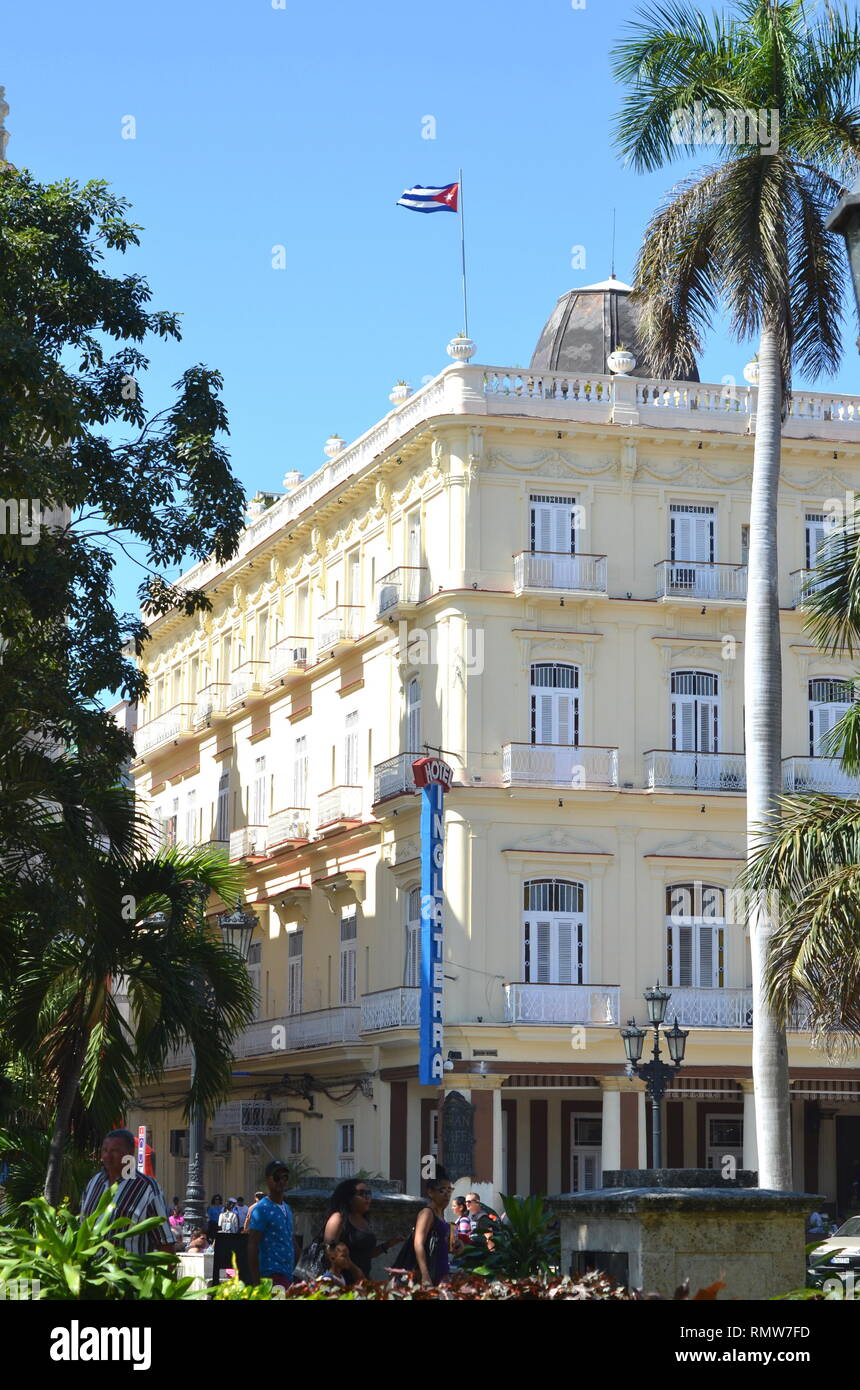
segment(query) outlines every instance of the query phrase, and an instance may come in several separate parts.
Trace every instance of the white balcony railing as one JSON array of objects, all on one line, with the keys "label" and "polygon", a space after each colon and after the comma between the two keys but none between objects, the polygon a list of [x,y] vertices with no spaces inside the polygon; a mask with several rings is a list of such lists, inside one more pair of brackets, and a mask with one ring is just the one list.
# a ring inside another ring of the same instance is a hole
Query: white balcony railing
[{"label": "white balcony railing", "polygon": [[412,763],[424,755],[419,752],[405,752],[374,766],[374,803],[402,794],[410,794],[417,792],[412,771]]},{"label": "white balcony railing", "polygon": [[505,984],[503,988],[505,1001],[505,1022],[529,1024],[585,1024],[593,1026],[617,1025],[619,1017],[619,987],[595,984],[541,984],[516,982]]},{"label": "white balcony railing", "polygon": [[413,607],[423,600],[427,593],[428,571],[426,567],[402,566],[391,571],[376,582],[376,617],[383,617],[398,609],[405,609]]},{"label": "white balcony railing", "polygon": [[215,1134],[258,1134],[273,1135],[281,1132],[282,1124],[278,1106],[267,1100],[250,1099],[224,1103],[216,1110],[212,1120],[212,1129]]},{"label": "white balcony railing", "polygon": [[157,747],[173,741],[191,731],[194,706],[188,702],[175,706],[139,727],[134,734],[136,753],[142,757]]},{"label": "white balcony railing", "polygon": [[311,637],[295,636],[288,636],[272,646],[270,653],[269,680],[303,673],[312,664],[312,641]]},{"label": "white balcony railing", "polygon": [[747,567],[743,565],[662,560],[657,563],[657,597],[662,600],[679,599],[714,602],[719,601],[744,602],[746,598],[747,582]]},{"label": "white balcony railing", "polygon": [[269,662],[261,660],[248,660],[234,670],[231,677],[230,688],[230,703],[234,704],[253,695],[263,691],[267,679]]},{"label": "white balcony railing", "polygon": [[745,758],[743,754],[727,753],[706,753],[690,751],[648,750],[645,755],[645,784],[649,788],[709,791],[742,792],[746,788]]},{"label": "white balcony railing", "polygon": [[417,1027],[419,1023],[419,1005],[420,993],[417,988],[399,987],[363,995],[361,1001],[361,1032],[369,1032],[401,1027]]},{"label": "white balcony railing", "polygon": [[814,569],[800,569],[791,573],[793,604],[794,608],[803,608],[809,599],[815,592],[822,581],[819,572]]},{"label": "white balcony railing", "polygon": [[610,789],[618,786],[618,749],[611,747],[574,746],[566,745],[509,743],[502,746],[502,781],[504,786],[548,786],[567,789],[586,788]]},{"label": "white balcony railing", "polygon": [[360,820],[362,812],[362,788],[358,786],[338,786],[320,794],[318,799],[316,823],[318,828],[331,826],[342,822]]},{"label": "white balcony railing", "polygon": [[296,1049],[356,1041],[359,1036],[361,1007],[346,1005],[338,1007],[289,1016],[285,1021],[287,1047]]},{"label": "white balcony railing", "polygon": [[752,1026],[752,993],[750,989],[732,989],[685,987],[668,987],[671,991],[671,997],[667,1006],[666,1017],[673,1020],[677,1016],[680,1025],[685,1027],[748,1028]]},{"label": "white balcony railing", "polygon": [[860,778],[845,771],[839,759],[826,757],[795,757],[783,758],[783,790],[787,793],[822,793],[834,796],[860,797]]},{"label": "white balcony railing", "polygon": [[227,709],[230,687],[226,682],[217,682],[208,684],[197,692],[194,716],[194,727],[200,727],[225,714]]},{"label": "white balcony railing", "polygon": [[339,645],[356,641],[361,635],[363,623],[363,605],[340,605],[330,610],[319,618],[317,627],[316,648],[319,656],[330,652]]},{"label": "white balcony railing", "polygon": [[574,554],[544,551],[525,551],[514,555],[514,591],[517,596],[530,591],[546,591],[570,593],[607,594],[607,559],[606,555],[586,554]]},{"label": "white balcony railing", "polygon": [[229,849],[229,857],[232,862],[239,861],[246,858],[265,855],[267,850],[267,826],[250,825],[233,831],[230,836]]},{"label": "white balcony railing", "polygon": [[268,823],[267,848],[269,852],[277,846],[292,842],[307,841],[310,837],[310,812],[308,808],[286,808],[271,814]]}]

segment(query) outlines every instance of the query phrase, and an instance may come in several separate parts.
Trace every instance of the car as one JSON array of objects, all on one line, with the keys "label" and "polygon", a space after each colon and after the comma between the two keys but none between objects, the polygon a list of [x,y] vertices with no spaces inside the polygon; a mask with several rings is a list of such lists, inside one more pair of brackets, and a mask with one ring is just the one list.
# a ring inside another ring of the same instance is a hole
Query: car
[{"label": "car", "polygon": [[835,1232],[811,1251],[808,1257],[808,1277],[813,1287],[819,1286],[823,1278],[844,1276],[850,1273],[857,1277],[860,1273],[860,1216],[852,1216]]}]

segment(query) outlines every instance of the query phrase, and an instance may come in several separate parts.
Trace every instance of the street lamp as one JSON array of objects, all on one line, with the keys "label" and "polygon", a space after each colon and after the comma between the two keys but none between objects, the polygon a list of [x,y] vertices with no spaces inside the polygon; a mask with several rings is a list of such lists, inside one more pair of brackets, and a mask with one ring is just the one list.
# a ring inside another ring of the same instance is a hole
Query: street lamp
[{"label": "street lamp", "polygon": [[660,1028],[664,1023],[671,992],[660,988],[659,983],[643,992],[651,1026],[655,1029],[652,1059],[645,1063],[640,1063],[647,1030],[636,1026],[635,1020],[630,1020],[627,1027],[620,1030],[628,1063],[627,1076],[640,1078],[646,1082],[646,1092],[651,1101],[652,1109],[653,1164],[656,1169],[662,1168],[662,1138],[661,1105],[670,1078],[675,1075],[683,1062],[688,1031],[680,1029],[676,1016],[673,1029],[665,1028],[666,1045],[671,1059],[671,1065],[662,1060],[660,1054]]},{"label": "street lamp", "polygon": [[[204,1181],[205,1113],[196,1105],[189,1116],[189,1155],[184,1209],[186,1230],[206,1226],[206,1210]],[[245,963],[248,959],[253,931],[259,920],[256,914],[243,910],[241,899],[237,898],[234,911],[218,913],[218,922],[225,947],[234,950]],[[199,895],[199,929],[205,931],[203,916],[208,890],[201,887]],[[192,1045],[191,1086],[195,1082],[197,1064],[196,1053]]]},{"label": "street lamp", "polygon": [[[825,223],[826,229],[841,234],[845,240],[858,314],[860,314],[860,178],[853,188],[844,195]],[[856,344],[860,349],[860,336]]]}]

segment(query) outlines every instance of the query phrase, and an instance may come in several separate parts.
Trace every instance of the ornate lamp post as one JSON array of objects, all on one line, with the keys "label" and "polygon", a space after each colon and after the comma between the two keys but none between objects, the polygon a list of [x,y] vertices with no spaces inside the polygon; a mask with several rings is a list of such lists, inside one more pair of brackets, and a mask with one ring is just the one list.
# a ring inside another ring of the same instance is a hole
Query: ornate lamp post
[{"label": "ornate lamp post", "polygon": [[673,1028],[663,1030],[672,1065],[662,1061],[660,1054],[660,1027],[664,1025],[667,1004],[671,996],[670,992],[660,988],[659,983],[644,993],[650,1023],[654,1029],[652,1060],[642,1064],[641,1060],[647,1030],[637,1027],[633,1019],[621,1033],[628,1061],[627,1076],[640,1078],[646,1082],[646,1092],[651,1101],[652,1111],[653,1168],[662,1168],[662,1137],[661,1104],[670,1078],[675,1075],[683,1062],[688,1032],[680,1029],[676,1016]]},{"label": "ornate lamp post", "polygon": [[[184,1205],[186,1229],[206,1225],[206,1212],[204,1175],[205,1114],[196,1105],[189,1116],[189,1160]],[[245,963],[248,959],[253,931],[259,920],[256,914],[244,910],[241,899],[237,898],[234,911],[218,913],[218,921],[224,946],[234,950]],[[191,1083],[195,1080],[197,1063],[196,1054],[192,1048]],[[203,930],[203,909],[206,895],[205,890],[201,893],[200,908],[200,923]]]},{"label": "ornate lamp post", "polygon": [[[826,229],[839,233],[844,237],[857,307],[860,314],[860,178],[854,186],[840,201],[825,223]],[[856,342],[860,349],[860,337]]]}]

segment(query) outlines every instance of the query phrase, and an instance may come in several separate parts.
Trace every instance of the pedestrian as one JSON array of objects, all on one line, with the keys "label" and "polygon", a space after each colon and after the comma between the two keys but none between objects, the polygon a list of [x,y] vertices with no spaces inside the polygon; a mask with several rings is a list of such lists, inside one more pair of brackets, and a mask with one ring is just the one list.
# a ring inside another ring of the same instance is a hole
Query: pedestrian
[{"label": "pedestrian", "polygon": [[168,1220],[178,1247],[184,1236],[185,1218],[178,1197],[174,1197]]},{"label": "pedestrian", "polygon": [[236,1199],[228,1198],[226,1204],[221,1213],[218,1219],[218,1232],[229,1234],[234,1234],[238,1233],[240,1228],[238,1218],[236,1211]]},{"label": "pedestrian", "polygon": [[245,1224],[249,1209],[242,1196],[238,1196],[236,1203],[236,1212],[239,1222],[239,1231],[244,1230]]},{"label": "pedestrian", "polygon": [[324,1231],[326,1245],[342,1242],[346,1245],[350,1258],[349,1267],[343,1271],[346,1283],[351,1285],[359,1280],[369,1278],[372,1261],[376,1256],[389,1250],[392,1246],[402,1244],[403,1236],[393,1237],[379,1244],[368,1221],[372,1195],[367,1181],[354,1177],[343,1180],[335,1189],[330,1200]]},{"label": "pedestrian", "polygon": [[273,1159],[266,1167],[265,1172],[268,1194],[257,1201],[250,1215],[248,1250],[248,1261],[251,1285],[259,1284],[261,1277],[271,1279],[274,1284],[287,1288],[291,1282],[296,1256],[292,1212],[283,1195],[289,1176],[288,1166],[281,1159]]},{"label": "pedestrian", "polygon": [[207,1209],[207,1234],[210,1240],[213,1241],[218,1230],[218,1222],[223,1206],[223,1200],[221,1194],[213,1194],[211,1203]]},{"label": "pedestrian", "polygon": [[156,1216],[163,1218],[161,1225],[124,1240],[120,1236],[111,1238],[131,1253],[149,1253],[153,1251],[175,1252],[175,1238],[170,1224],[165,1195],[155,1179],[137,1170],[134,1161],[137,1142],[130,1130],[116,1129],[106,1135],[100,1150],[101,1168],[87,1184],[81,1199],[80,1214],[87,1217],[94,1212],[103,1196],[114,1184],[118,1184],[112,1205],[113,1217],[127,1219],[129,1226]]},{"label": "pedestrian", "polygon": [[[444,1218],[444,1213],[449,1203],[453,1187],[443,1166],[437,1163],[434,1177],[427,1181],[425,1189],[429,1204],[419,1212],[414,1233],[414,1251],[416,1264],[423,1285],[436,1285],[447,1281],[450,1272],[449,1249],[449,1224]],[[459,1254],[460,1246],[455,1244],[453,1254]]]},{"label": "pedestrian", "polygon": [[254,1195],[254,1199],[248,1208],[246,1216],[242,1226],[243,1231],[249,1231],[250,1216],[253,1211],[255,1205],[262,1200],[265,1194],[262,1190],[257,1190]]},{"label": "pedestrian", "polygon": [[192,1231],[185,1253],[206,1253],[210,1248],[210,1242],[206,1233],[203,1227],[197,1226]]},{"label": "pedestrian", "polygon": [[465,1197],[461,1196],[453,1197],[451,1204],[454,1217],[453,1227],[457,1237],[464,1244],[471,1242],[471,1223]]},{"label": "pedestrian", "polygon": [[319,1277],[321,1281],[336,1283],[342,1287],[347,1287],[348,1281],[346,1276],[351,1264],[350,1252],[347,1246],[340,1241],[326,1242],[326,1253],[328,1261],[328,1270]]}]

